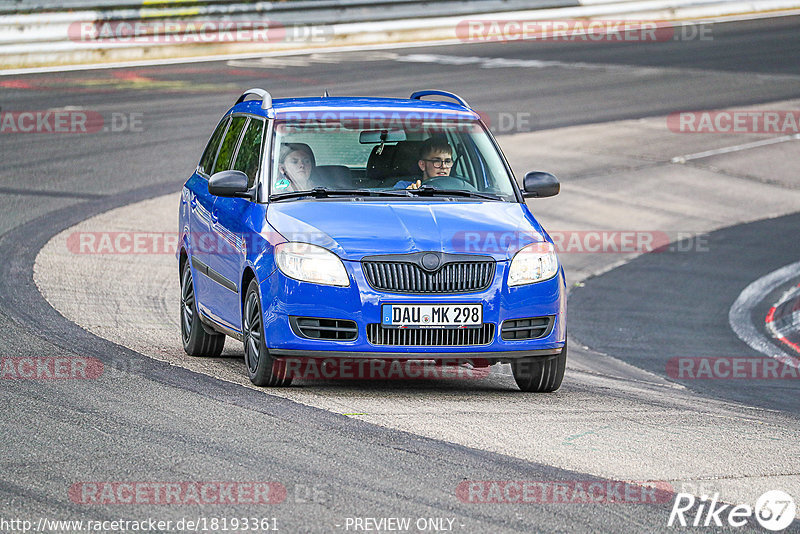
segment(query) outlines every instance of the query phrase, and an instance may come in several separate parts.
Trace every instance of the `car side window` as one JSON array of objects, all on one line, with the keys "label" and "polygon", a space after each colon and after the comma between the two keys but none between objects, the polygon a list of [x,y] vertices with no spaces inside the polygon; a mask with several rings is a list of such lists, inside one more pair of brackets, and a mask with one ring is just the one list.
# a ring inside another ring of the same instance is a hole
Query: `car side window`
[{"label": "car side window", "polygon": [[255,178],[259,167],[264,126],[264,121],[259,119],[251,118],[246,128],[232,169],[244,172],[248,177],[248,188],[252,187],[255,182]]},{"label": "car side window", "polygon": [[199,164],[199,171],[210,175],[215,160],[220,142],[227,126],[229,122],[229,118],[225,120],[221,121],[213,133],[206,147]]},{"label": "car side window", "polygon": [[236,116],[231,119],[231,123],[223,139],[213,170],[212,174],[229,169],[237,144],[240,135],[247,119],[246,117]]},{"label": "car side window", "polygon": [[475,185],[475,163],[470,152],[466,149],[464,141],[460,136],[452,135],[448,135],[448,142],[453,148],[454,152],[453,157],[456,163],[451,173],[465,179],[470,184]]}]

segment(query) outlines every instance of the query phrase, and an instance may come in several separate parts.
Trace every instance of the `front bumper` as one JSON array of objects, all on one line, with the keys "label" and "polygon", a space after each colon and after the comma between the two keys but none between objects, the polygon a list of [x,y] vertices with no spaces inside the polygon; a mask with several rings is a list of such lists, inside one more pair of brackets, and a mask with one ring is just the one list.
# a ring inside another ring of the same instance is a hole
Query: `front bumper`
[{"label": "front bumper", "polygon": [[[466,356],[500,361],[537,356],[546,357],[559,353],[564,346],[566,333],[566,293],[563,269],[552,279],[534,284],[509,288],[506,283],[508,262],[497,262],[493,283],[484,291],[457,294],[403,294],[377,291],[368,284],[359,262],[345,261],[351,286],[342,288],[301,282],[288,278],[277,270],[261,283],[261,288],[267,344],[272,354],[279,357],[297,356],[327,358],[388,358],[392,359],[427,358],[446,359]],[[375,345],[368,341],[367,325],[381,322],[381,306],[385,303],[483,303],[483,322],[495,324],[494,334],[489,342],[481,345],[443,346]],[[356,339],[349,341],[307,339],[296,334],[291,327],[289,316],[350,320],[356,323],[358,331]],[[501,323],[506,320],[553,315],[555,324],[547,335],[538,339],[520,340],[503,340],[501,336]]]}]

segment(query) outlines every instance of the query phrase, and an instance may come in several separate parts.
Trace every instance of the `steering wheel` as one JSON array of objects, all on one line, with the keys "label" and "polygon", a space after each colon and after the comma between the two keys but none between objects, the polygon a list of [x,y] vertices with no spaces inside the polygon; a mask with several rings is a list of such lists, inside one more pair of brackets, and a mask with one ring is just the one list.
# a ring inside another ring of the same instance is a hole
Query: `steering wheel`
[{"label": "steering wheel", "polygon": [[455,175],[435,177],[424,182],[424,185],[429,185],[436,188],[445,189],[458,189],[472,191],[477,191],[477,188],[470,183],[465,178]]}]

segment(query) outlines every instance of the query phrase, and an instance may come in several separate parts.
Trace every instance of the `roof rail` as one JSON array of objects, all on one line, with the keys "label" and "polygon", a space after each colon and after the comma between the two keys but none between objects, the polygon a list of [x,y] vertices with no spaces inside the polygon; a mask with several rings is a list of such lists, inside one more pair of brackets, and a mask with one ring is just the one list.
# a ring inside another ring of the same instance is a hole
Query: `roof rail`
[{"label": "roof rail", "polygon": [[416,99],[421,100],[425,96],[441,96],[453,99],[461,105],[467,108],[472,109],[469,105],[464,99],[457,95],[451,92],[440,90],[431,89],[429,90],[423,90],[414,92],[410,97],[412,99]]},{"label": "roof rail", "polygon": [[262,103],[261,108],[265,110],[272,108],[272,98],[269,92],[263,89],[257,88],[251,88],[244,92],[237,100],[235,104],[238,104],[242,102],[250,95],[255,95],[261,97]]}]

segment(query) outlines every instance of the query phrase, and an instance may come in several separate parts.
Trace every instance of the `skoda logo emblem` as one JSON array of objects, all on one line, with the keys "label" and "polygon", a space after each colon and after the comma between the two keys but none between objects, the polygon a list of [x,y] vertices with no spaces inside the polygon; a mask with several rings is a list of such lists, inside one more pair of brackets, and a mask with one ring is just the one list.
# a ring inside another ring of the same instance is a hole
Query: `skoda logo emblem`
[{"label": "skoda logo emblem", "polygon": [[421,262],[422,266],[425,270],[432,271],[438,268],[440,263],[440,260],[437,254],[429,253],[423,256]]}]

